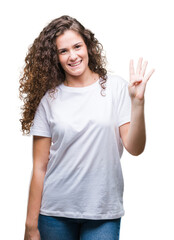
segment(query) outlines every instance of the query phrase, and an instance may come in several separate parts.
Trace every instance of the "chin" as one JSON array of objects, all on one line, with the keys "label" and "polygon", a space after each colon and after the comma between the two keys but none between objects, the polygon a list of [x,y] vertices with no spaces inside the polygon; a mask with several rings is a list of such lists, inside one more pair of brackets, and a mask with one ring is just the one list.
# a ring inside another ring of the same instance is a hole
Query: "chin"
[{"label": "chin", "polygon": [[85,72],[86,71],[80,71],[78,72],[67,72],[67,77],[68,75],[71,76],[78,77],[82,76]]}]

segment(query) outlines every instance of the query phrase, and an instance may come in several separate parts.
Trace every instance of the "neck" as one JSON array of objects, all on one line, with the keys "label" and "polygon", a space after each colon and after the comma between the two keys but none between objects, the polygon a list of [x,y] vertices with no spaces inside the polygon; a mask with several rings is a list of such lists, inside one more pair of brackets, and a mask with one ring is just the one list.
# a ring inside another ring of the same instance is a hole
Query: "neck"
[{"label": "neck", "polygon": [[66,86],[75,87],[84,87],[89,85],[95,82],[99,79],[99,75],[93,72],[90,69],[83,74],[84,75],[76,76],[66,75],[66,78],[64,83]]}]

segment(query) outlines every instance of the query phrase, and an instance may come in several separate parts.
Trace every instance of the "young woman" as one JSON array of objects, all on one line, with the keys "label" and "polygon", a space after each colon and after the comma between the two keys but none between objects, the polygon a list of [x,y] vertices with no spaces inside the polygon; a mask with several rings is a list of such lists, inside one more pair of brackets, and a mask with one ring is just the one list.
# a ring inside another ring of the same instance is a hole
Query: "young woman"
[{"label": "young woman", "polygon": [[30,48],[25,60],[26,64],[23,74],[20,80],[20,97],[24,100],[23,113],[21,121],[23,133],[33,135],[33,170],[29,194],[25,233],[24,240],[45,240],[88,240],[103,239],[118,240],[119,236],[121,218],[124,214],[123,201],[123,179],[120,160],[124,146],[131,155],[138,155],[143,152],[145,145],[144,96],[146,84],[154,71],[153,69],[145,76],[147,62],[140,58],[135,73],[132,59],[130,63],[130,83],[117,76],[108,75],[105,66],[105,58],[102,54],[102,46],[91,31],[85,28],[74,18],[67,16],[63,16],[54,20],[46,26]]}]

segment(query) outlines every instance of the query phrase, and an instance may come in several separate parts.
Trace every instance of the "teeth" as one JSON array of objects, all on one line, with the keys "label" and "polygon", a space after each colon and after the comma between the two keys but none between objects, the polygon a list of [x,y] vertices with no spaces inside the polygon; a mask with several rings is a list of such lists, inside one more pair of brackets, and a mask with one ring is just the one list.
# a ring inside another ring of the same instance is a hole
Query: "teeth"
[{"label": "teeth", "polygon": [[80,62],[79,62],[75,64],[71,64],[71,66],[76,66],[80,64]]}]

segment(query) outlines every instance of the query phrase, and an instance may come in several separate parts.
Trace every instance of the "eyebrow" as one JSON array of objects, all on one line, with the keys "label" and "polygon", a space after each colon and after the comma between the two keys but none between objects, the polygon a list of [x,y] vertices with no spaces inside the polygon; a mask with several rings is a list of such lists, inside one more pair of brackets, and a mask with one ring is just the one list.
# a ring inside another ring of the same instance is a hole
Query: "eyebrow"
[{"label": "eyebrow", "polygon": [[[74,44],[73,47],[79,44],[83,44],[83,42],[78,42]],[[67,48],[60,48],[62,49],[58,49],[58,51],[65,50]]]}]

